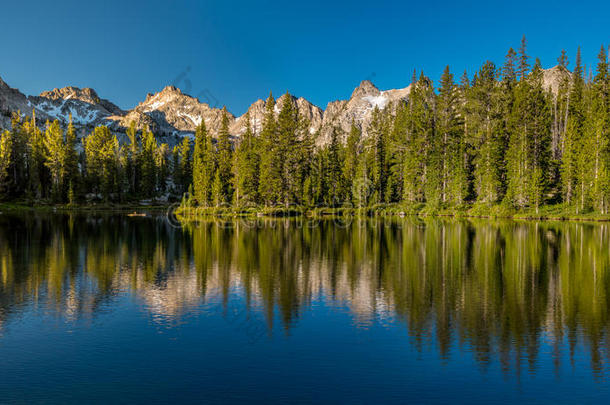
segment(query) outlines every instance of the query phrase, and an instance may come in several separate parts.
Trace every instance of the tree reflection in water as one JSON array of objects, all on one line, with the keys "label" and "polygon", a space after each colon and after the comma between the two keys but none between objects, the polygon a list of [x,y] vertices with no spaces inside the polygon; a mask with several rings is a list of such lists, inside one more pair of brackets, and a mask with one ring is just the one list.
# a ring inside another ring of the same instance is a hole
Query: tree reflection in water
[{"label": "tree reflection in water", "polygon": [[[0,332],[30,306],[42,307],[68,320],[89,319],[110,307],[120,294],[133,294],[157,321],[172,324],[191,311],[205,311],[205,302],[219,300],[225,311],[241,314],[243,321],[257,316],[270,332],[289,331],[306,311],[313,311],[312,302],[320,300],[332,307],[348,307],[358,328],[384,321],[405,325],[416,346],[435,344],[443,358],[450,362],[452,348],[468,347],[483,367],[497,359],[506,372],[525,368],[535,372],[542,343],[551,344],[556,369],[567,351],[571,357],[579,344],[589,352],[593,373],[600,374],[609,358],[608,322],[609,256],[610,237],[607,224],[526,222],[475,220],[359,219],[344,227],[329,219],[308,227],[294,220],[261,220],[256,226],[249,222],[198,222],[176,230],[161,216],[150,218],[129,218],[119,215],[31,214],[0,216]],[[240,308],[234,307],[237,296]]]}]

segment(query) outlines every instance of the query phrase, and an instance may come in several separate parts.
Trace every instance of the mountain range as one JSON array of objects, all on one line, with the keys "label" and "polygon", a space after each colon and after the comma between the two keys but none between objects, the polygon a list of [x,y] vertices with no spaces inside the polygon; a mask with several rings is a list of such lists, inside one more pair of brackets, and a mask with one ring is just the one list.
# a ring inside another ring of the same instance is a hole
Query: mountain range
[{"label": "mountain range", "polygon": [[[132,109],[126,112],[110,101],[99,97],[95,90],[88,88],[66,87],[43,92],[37,96],[27,96],[8,85],[0,77],[0,127],[10,129],[10,115],[17,111],[29,116],[34,111],[41,126],[48,120],[59,120],[64,126],[68,123],[70,114],[80,136],[84,136],[96,126],[105,125],[118,134],[124,133],[132,121],[140,128],[147,126],[162,140],[171,144],[178,142],[183,136],[192,136],[197,126],[204,120],[208,129],[214,134],[218,132],[222,119],[222,110],[210,106],[172,86],[168,86],[156,94],[148,94],[145,99]],[[394,108],[400,100],[408,100],[411,85],[404,88],[381,91],[372,82],[365,80],[353,91],[349,99],[329,102],[324,110],[301,97],[283,95],[276,100],[275,113],[279,114],[282,106],[288,99],[295,105],[300,115],[309,121],[309,132],[316,137],[316,143],[320,146],[329,142],[332,128],[338,128],[341,135],[349,132],[352,122],[360,127],[365,137],[375,107],[382,109],[387,107]],[[562,80],[571,74],[566,70],[556,66],[544,71],[543,84],[546,89],[556,94]],[[260,98],[248,108],[251,127],[256,134],[260,133],[266,109],[266,101]],[[236,117],[228,112],[231,136],[238,137],[246,130],[246,114]]]}]

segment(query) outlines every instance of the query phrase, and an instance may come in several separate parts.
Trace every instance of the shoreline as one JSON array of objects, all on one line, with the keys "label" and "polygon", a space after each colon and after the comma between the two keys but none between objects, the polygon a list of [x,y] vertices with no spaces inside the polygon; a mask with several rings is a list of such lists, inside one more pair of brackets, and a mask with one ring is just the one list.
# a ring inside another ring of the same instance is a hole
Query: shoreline
[{"label": "shoreline", "polygon": [[347,216],[358,217],[408,217],[431,218],[460,218],[498,220],[533,221],[563,221],[586,222],[610,222],[610,214],[601,214],[593,212],[581,214],[567,212],[559,206],[550,206],[544,207],[546,212],[533,213],[528,211],[520,212],[486,213],[472,212],[474,208],[457,210],[444,210],[436,212],[428,212],[424,209],[418,209],[414,207],[407,208],[396,206],[387,206],[385,207],[348,208],[316,208],[310,209],[302,207],[288,208],[267,208],[263,207],[253,208],[230,208],[204,207],[180,208],[176,210],[175,215],[179,218],[188,221],[197,220],[201,218],[244,217],[291,217],[304,216],[312,218],[327,218]]},{"label": "shoreline", "polygon": [[124,213],[124,212],[144,210],[151,211],[165,211],[172,205],[166,204],[150,205],[128,204],[106,204],[76,205],[72,206],[63,204],[53,205],[54,204],[33,205],[22,203],[0,203],[0,212],[32,211],[39,212],[89,212],[98,211]]},{"label": "shoreline", "polygon": [[[332,208],[324,207],[316,208],[294,207],[249,207],[245,208],[225,207],[177,207],[173,213],[179,220],[193,221],[205,218],[223,218],[256,217],[277,218],[306,217],[319,219],[348,216],[355,217],[408,217],[431,218],[460,218],[498,220],[541,221],[606,222],[610,222],[610,214],[601,214],[594,212],[583,213],[579,214],[571,212],[559,205],[543,206],[538,214],[529,211],[515,212],[506,211],[485,213],[475,207],[454,210],[446,209],[434,212],[429,212],[423,207],[403,207],[395,205],[387,205],[359,208]],[[73,206],[48,204],[38,205],[32,205],[20,202],[0,203],[0,214],[7,212],[29,211],[54,213],[59,212],[112,212],[129,214],[145,211],[166,211],[176,204],[153,204],[149,205],[133,204],[100,204],[78,205]],[[497,210],[500,206],[492,206],[489,211]]]}]

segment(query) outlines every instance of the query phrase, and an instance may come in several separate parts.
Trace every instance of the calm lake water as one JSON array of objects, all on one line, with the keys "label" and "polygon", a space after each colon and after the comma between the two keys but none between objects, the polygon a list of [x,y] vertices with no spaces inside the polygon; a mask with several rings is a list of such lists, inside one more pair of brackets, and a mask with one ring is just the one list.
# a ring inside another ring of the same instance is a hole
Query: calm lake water
[{"label": "calm lake water", "polygon": [[159,402],[222,403],[243,401],[269,403],[381,403],[514,402],[597,403],[610,401],[610,226],[605,224],[406,219],[337,221],[273,220],[198,223],[183,227],[172,226],[162,214],[142,218],[117,215],[9,214],[0,215],[0,403],[154,403]]}]

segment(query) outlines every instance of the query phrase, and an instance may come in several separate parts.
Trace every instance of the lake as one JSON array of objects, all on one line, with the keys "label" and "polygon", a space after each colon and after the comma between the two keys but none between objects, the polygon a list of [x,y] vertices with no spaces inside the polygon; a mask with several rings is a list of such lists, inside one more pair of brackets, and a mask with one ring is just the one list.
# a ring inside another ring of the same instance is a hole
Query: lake
[{"label": "lake", "polygon": [[0,214],[0,403],[216,403],[239,402],[282,403],[441,403],[454,402],[590,403],[610,401],[610,227],[606,224],[400,218],[339,219],[268,219],[197,222],[182,226],[159,213],[139,218],[116,214],[46,214],[34,213]]}]

